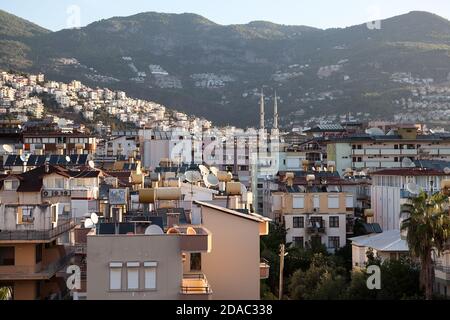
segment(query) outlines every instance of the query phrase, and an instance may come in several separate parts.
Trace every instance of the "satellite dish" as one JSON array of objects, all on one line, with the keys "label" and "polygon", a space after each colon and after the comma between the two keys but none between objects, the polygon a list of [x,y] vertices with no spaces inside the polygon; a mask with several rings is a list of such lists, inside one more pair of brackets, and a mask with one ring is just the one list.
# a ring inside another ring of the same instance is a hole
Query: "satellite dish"
[{"label": "satellite dish", "polygon": [[203,165],[199,165],[199,169],[202,175],[205,176],[209,175],[210,171],[207,167]]},{"label": "satellite dish", "polygon": [[411,159],[407,157],[402,160],[402,167],[408,168],[411,167],[415,167],[415,165]]},{"label": "satellite dish", "polygon": [[94,161],[90,160],[88,163],[88,165],[91,169],[95,169],[95,165]]},{"label": "satellite dish", "polygon": [[449,167],[445,167],[443,170],[445,174],[450,174],[450,168]]},{"label": "satellite dish", "polygon": [[186,231],[186,234],[189,235],[197,235],[197,234],[196,230],[192,227],[188,227]]},{"label": "satellite dish", "polygon": [[329,170],[327,169],[329,168],[325,167],[323,168],[324,172],[327,172]]},{"label": "satellite dish", "polygon": [[187,171],[185,174],[186,181],[188,181],[190,183],[196,183],[202,180],[202,175],[197,171]]},{"label": "satellite dish", "polygon": [[89,218],[85,220],[84,223],[84,228],[89,229],[91,229],[95,227],[95,225],[93,221]]},{"label": "satellite dish", "polygon": [[20,155],[20,158],[22,162],[26,162],[27,160],[27,156],[25,154],[21,154],[23,155]]},{"label": "satellite dish", "polygon": [[217,175],[219,171],[219,169],[215,167],[210,167],[210,170],[213,175],[217,176]]},{"label": "satellite dish", "polygon": [[214,174],[210,174],[208,175],[203,177],[205,185],[209,188],[218,186],[219,184],[219,180]]},{"label": "satellite dish", "polygon": [[414,183],[408,183],[406,186],[407,191],[411,193],[412,194],[416,195],[420,193],[419,192],[417,185]]},{"label": "satellite dish", "polygon": [[179,178],[181,182],[182,182],[186,181],[186,176],[183,174],[179,174],[178,178]]},{"label": "satellite dish", "polygon": [[145,235],[163,235],[164,233],[164,231],[157,225],[151,225],[145,229]]},{"label": "satellite dish", "polygon": [[68,156],[65,157],[66,162],[70,163],[71,162],[71,158]]},{"label": "satellite dish", "polygon": [[3,146],[3,150],[8,153],[12,153],[13,152],[13,148],[9,145],[5,144]]},{"label": "satellite dish", "polygon": [[314,167],[312,167],[312,171],[314,171],[315,173],[316,169],[315,167]]},{"label": "satellite dish", "polygon": [[99,220],[98,215],[96,213],[92,213],[90,216],[91,221],[95,224],[97,224]]}]

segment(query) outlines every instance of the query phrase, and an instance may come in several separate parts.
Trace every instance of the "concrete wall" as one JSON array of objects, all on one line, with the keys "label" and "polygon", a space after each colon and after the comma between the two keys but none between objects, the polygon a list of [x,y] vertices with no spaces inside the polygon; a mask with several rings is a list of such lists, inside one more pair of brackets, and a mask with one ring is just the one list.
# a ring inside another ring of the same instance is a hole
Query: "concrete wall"
[{"label": "concrete wall", "polygon": [[218,300],[260,300],[260,248],[259,223],[254,221],[216,210],[210,208],[202,207],[202,225],[212,233],[212,251],[209,253],[202,253],[202,270],[206,276],[213,292],[213,299]]},{"label": "concrete wall", "polygon": [[379,223],[383,231],[394,230],[400,230],[400,188],[394,187],[383,187],[373,186],[371,189],[371,205],[374,212],[374,222]]},{"label": "concrete wall", "polygon": [[0,205],[0,230],[14,231],[35,230],[50,230],[52,227],[52,223],[51,206],[33,206],[33,212],[34,222],[32,223],[17,224],[17,218],[18,206],[10,206]]},{"label": "concrete wall", "polygon": [[[144,235],[128,236],[115,235],[113,236],[88,236],[87,244],[87,299],[92,300],[160,300],[164,299],[173,300],[178,299],[181,287],[183,271],[182,268],[182,258],[179,246],[179,236],[160,235],[148,236]],[[141,290],[127,291],[127,280],[126,262],[140,262],[140,269],[139,280]],[[156,283],[157,289],[154,291],[148,291],[144,290],[144,271],[143,262],[157,262],[158,264],[156,271]],[[122,285],[123,291],[110,291],[110,268],[109,266],[110,262],[123,262],[122,275]]]}]

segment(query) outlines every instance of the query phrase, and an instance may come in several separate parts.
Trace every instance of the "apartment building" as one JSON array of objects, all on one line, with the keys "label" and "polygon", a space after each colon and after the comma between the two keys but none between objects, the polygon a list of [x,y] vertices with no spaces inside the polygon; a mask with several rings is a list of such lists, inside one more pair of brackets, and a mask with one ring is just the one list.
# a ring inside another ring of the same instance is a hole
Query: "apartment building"
[{"label": "apartment building", "polygon": [[450,160],[450,135],[444,134],[433,134],[427,135],[419,134],[418,129],[414,126],[403,126],[391,130],[386,134],[379,129],[369,129],[366,134],[361,134],[338,138],[329,138],[324,141],[327,145],[328,161],[333,161],[336,165],[336,169],[341,175],[348,169],[363,171],[362,170],[374,171],[385,168],[398,168],[411,167],[411,162],[418,160],[437,160],[446,161]]},{"label": "apartment building", "polygon": [[89,234],[87,241],[87,300],[191,300],[195,299],[206,300],[210,299],[213,293],[206,277],[194,263],[184,268],[183,264],[186,260],[186,255],[211,251],[211,233],[203,227],[195,226],[172,227],[165,232],[160,227],[142,222],[136,223],[118,223],[100,224],[98,233]]},{"label": "apartment building", "polygon": [[442,181],[447,180],[450,176],[450,172],[445,169],[447,164],[450,166],[450,163],[444,162],[438,162],[439,165],[432,167],[433,162],[424,162],[424,166],[428,163],[429,167],[425,167],[389,169],[380,170],[372,173],[371,200],[373,215],[373,221],[381,226],[383,231],[394,230],[399,230],[402,221],[401,210],[402,205],[406,203],[412,194],[408,189],[416,189],[418,193],[421,190],[433,193],[439,191]]},{"label": "apartment building", "polygon": [[13,202],[5,203],[3,195],[5,187],[8,188],[8,181],[1,180],[0,185],[2,192],[0,203],[0,287],[10,287],[13,300],[30,300],[63,299],[68,293],[66,289],[65,280],[58,272],[66,267],[73,255],[72,251],[64,245],[68,243],[70,231],[76,226],[69,216],[57,214],[57,205],[46,203],[35,203],[28,197],[19,197]]},{"label": "apartment building", "polygon": [[349,182],[334,178],[330,174],[329,177],[310,174],[305,176],[296,176],[293,172],[281,174],[277,183],[273,186],[268,198],[272,218],[284,224],[287,230],[286,242],[302,247],[316,245],[325,245],[331,252],[346,245],[347,234],[351,234],[356,200],[354,194],[342,191],[342,186]]},{"label": "apartment building", "polygon": [[70,132],[64,132],[57,129],[54,123],[37,122],[35,123],[29,123],[22,134],[23,145],[23,153],[29,153],[37,155],[47,155],[54,154],[58,155],[87,154],[94,154],[96,150],[96,138],[88,134],[76,131]]},{"label": "apartment building", "polygon": [[0,198],[2,203],[9,204],[13,204],[40,205],[44,203],[54,204],[56,206],[57,214],[67,214],[74,218],[79,218],[89,213],[98,211],[98,192],[101,174],[102,175],[101,171],[88,168],[84,168],[79,170],[71,170],[59,166],[49,165],[44,165],[35,169],[19,174],[9,174],[4,176],[1,181]]}]

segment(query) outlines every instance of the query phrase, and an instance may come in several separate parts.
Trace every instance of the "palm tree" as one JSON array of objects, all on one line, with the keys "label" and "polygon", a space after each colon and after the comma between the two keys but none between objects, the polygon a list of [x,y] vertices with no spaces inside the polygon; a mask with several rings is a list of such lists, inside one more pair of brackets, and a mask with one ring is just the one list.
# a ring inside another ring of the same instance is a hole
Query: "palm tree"
[{"label": "palm tree", "polygon": [[11,292],[9,287],[0,287],[0,301],[3,300],[9,300],[11,296]]},{"label": "palm tree", "polygon": [[435,251],[439,256],[444,250],[446,244],[450,237],[450,220],[448,203],[448,197],[441,193],[430,195],[426,192],[422,191],[417,197],[409,199],[408,203],[402,211],[408,215],[402,223],[401,229],[407,232],[407,241],[410,251],[414,257],[419,259],[421,267],[421,273],[420,278],[421,286],[425,291],[426,300],[431,300],[433,295],[434,275],[432,252]]}]

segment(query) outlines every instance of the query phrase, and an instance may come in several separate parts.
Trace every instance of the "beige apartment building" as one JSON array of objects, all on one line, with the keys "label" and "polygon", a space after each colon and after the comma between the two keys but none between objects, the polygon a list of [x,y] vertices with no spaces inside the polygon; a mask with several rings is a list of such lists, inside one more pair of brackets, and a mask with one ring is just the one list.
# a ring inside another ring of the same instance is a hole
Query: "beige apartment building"
[{"label": "beige apartment building", "polygon": [[[211,234],[207,229],[197,226],[176,227],[169,229],[167,233],[145,234],[145,230],[150,224],[135,224],[134,232],[107,234],[102,232],[98,234],[92,233],[88,235],[87,246],[87,300],[187,300],[196,299],[207,300],[211,298],[212,292],[207,279],[201,271],[183,267],[183,261],[192,253],[207,252],[211,250]],[[121,229],[131,223],[116,223],[117,229]]]}]

